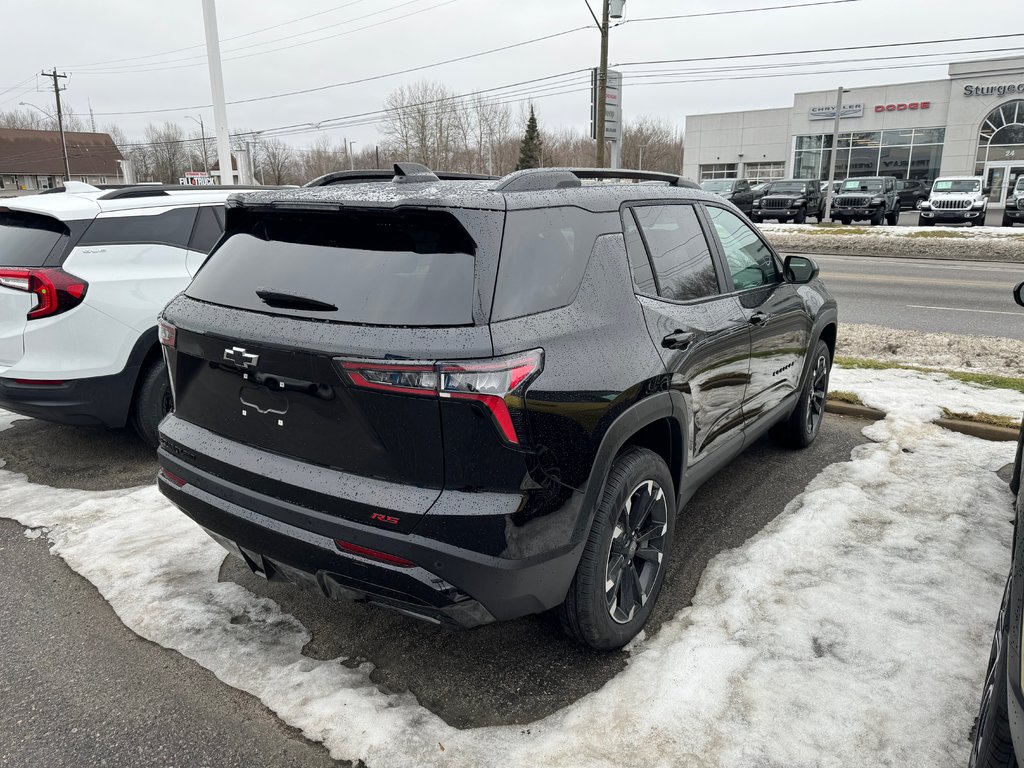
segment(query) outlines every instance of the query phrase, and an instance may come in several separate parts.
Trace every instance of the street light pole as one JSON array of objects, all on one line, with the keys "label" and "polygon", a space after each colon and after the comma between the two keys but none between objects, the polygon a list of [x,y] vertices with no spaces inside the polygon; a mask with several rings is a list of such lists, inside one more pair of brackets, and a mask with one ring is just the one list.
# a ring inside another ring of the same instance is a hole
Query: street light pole
[{"label": "street light pole", "polygon": [[843,93],[849,92],[842,87],[837,88],[837,99],[830,157],[828,183],[826,191],[826,202],[822,220],[826,220],[830,219],[833,200],[833,190],[835,173],[836,161],[838,150],[838,140],[843,98]]},{"label": "street light pole", "polygon": [[354,156],[352,151],[352,147],[359,142],[355,141],[346,141],[350,164],[350,170],[354,170]]},{"label": "street light pole", "polygon": [[202,0],[202,5],[206,38],[206,45],[217,140],[217,152],[220,169],[220,181],[222,185],[234,185],[233,168],[230,147],[229,131],[224,90],[216,12],[214,0]]}]

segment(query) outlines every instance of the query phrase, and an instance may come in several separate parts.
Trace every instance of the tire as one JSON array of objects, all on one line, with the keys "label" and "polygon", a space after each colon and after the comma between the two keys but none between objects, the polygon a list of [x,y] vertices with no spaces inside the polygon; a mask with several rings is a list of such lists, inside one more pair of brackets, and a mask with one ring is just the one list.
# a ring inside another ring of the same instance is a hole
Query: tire
[{"label": "tire", "polygon": [[786,445],[795,448],[805,448],[813,443],[819,431],[824,417],[831,363],[831,356],[827,344],[820,339],[815,343],[814,352],[809,362],[810,367],[798,402],[790,418],[780,425],[778,435]]},{"label": "tire", "polygon": [[158,427],[159,423],[172,409],[170,384],[164,359],[158,359],[142,371],[137,388],[131,416],[133,427],[141,439],[152,448],[156,448],[159,442]]},{"label": "tire", "polygon": [[919,216],[918,222],[918,226],[934,226],[934,220],[925,218]]},{"label": "tire", "polygon": [[884,208],[876,213],[872,214],[870,221],[871,226],[878,226],[882,225],[885,219],[885,213]]},{"label": "tire", "polygon": [[986,221],[987,214],[987,210],[984,210],[979,217],[970,220],[970,226],[974,227],[979,226],[984,226]]},{"label": "tire", "polygon": [[899,222],[900,213],[900,209],[896,208],[891,212],[887,218],[887,223],[891,226],[897,226]]},{"label": "tire", "polygon": [[1013,220],[1004,214],[1001,222],[1001,226],[1006,227],[1012,227],[1014,223]]},{"label": "tire", "polygon": [[761,215],[752,213],[749,219],[754,223],[762,223],[763,219]]},{"label": "tire", "polygon": [[1008,581],[994,634],[978,715],[972,733],[972,749],[969,761],[970,768],[1016,768],[1017,764],[1009,728],[1007,678],[1008,635],[1006,628],[1009,591]]},{"label": "tire", "polygon": [[[634,638],[644,626],[657,600],[670,556],[676,515],[675,490],[668,467],[659,455],[645,448],[629,447],[615,459],[601,494],[591,531],[575,575],[560,610],[563,629],[576,640],[593,648],[604,650],[620,648]],[[652,502],[638,521],[635,516],[645,500]],[[630,531],[635,525],[642,544],[645,538],[650,547],[638,547],[636,535]],[[606,591],[606,582],[613,579],[618,585]],[[631,502],[632,520],[626,508],[627,501]],[[637,601],[637,585],[642,595]]]},{"label": "tire", "polygon": [[807,215],[806,208],[801,208],[798,213],[794,216],[793,220],[795,224],[802,224],[806,223]]}]

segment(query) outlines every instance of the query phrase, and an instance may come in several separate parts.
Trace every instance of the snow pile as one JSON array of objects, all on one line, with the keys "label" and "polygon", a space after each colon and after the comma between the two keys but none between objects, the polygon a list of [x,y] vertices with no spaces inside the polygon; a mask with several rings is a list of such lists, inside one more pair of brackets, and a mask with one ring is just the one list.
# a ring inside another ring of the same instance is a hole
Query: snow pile
[{"label": "snow pile", "polygon": [[370,664],[351,669],[336,661],[317,661],[300,655],[309,633],[275,603],[217,578],[224,552],[151,488],[113,492],[63,491],[30,484],[23,476],[0,470],[0,514],[35,528],[46,527],[54,552],[93,583],[131,630],[195,660],[226,683],[256,695],[286,722],[326,745],[336,759],[361,759],[371,766],[739,766],[964,765],[988,650],[988,643],[1008,565],[1012,499],[994,471],[1013,459],[1013,444],[978,441],[913,419],[908,408],[901,418],[891,418],[866,428],[872,443],[856,448],[850,461],[827,467],[770,525],[746,543],[711,560],[691,605],[635,647],[626,669],[600,690],[529,727],[489,727],[459,732],[419,705],[411,695],[382,694],[369,679]]},{"label": "snow pile", "polygon": [[838,340],[837,355],[877,360],[890,364],[904,364],[1024,378],[1024,340],[1002,337],[965,335],[895,329],[875,325],[843,323]]},{"label": "snow pile", "polygon": [[[767,222],[757,224],[758,229],[767,234],[791,233],[834,234],[838,236],[855,237],[867,235],[874,237],[905,238],[918,239],[921,233],[926,233],[930,236],[922,239],[932,239],[937,231],[943,233],[939,238],[974,239],[1009,239],[1021,242],[1024,238],[1024,230],[1009,227],[987,226],[978,227],[968,226],[942,226],[938,227],[871,225],[866,221],[860,221],[848,226],[820,226],[816,224],[799,224],[789,223],[783,224]],[[857,229],[867,229],[868,233],[856,232]]]},{"label": "snow pile", "polygon": [[891,417],[921,421],[931,421],[943,416],[942,407],[954,412],[977,414],[983,413],[1020,419],[1024,413],[1024,394],[1014,390],[991,388],[952,379],[941,373],[928,373],[897,369],[882,370],[847,368],[835,364],[831,374],[829,387],[833,391],[845,391],[857,394],[865,405],[884,411]]}]

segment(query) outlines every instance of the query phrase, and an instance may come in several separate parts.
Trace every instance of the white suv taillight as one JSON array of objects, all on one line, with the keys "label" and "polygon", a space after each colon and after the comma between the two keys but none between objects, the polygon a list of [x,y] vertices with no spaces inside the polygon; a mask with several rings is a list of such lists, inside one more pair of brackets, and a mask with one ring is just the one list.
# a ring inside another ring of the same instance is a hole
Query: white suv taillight
[{"label": "white suv taillight", "polygon": [[35,319],[63,313],[81,304],[88,287],[87,282],[58,268],[27,269],[0,267],[0,286],[33,294],[36,298],[35,304],[27,314],[27,319]]},{"label": "white suv taillight", "polygon": [[400,394],[444,398],[473,400],[482,404],[490,413],[502,437],[510,443],[519,444],[520,440],[508,406],[524,408],[525,389],[543,369],[543,350],[536,349],[512,355],[481,360],[453,361],[388,361],[336,358],[348,381],[356,387]]}]

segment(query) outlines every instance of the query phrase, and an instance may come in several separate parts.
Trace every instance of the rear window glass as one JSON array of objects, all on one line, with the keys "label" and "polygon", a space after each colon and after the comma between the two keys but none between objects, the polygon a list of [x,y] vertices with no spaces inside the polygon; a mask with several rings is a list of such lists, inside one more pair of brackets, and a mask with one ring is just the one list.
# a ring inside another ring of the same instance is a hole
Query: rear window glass
[{"label": "rear window glass", "polygon": [[553,207],[542,209],[511,211],[507,214],[500,259],[492,317],[496,321],[529,315],[566,306],[573,301],[579,288],[597,236],[604,223],[600,217],[577,208],[567,207]]},{"label": "rear window glass", "polygon": [[[451,326],[472,324],[475,244],[457,219],[448,212],[419,210],[315,212],[304,211],[258,212],[232,211],[229,217],[229,235],[214,251],[185,293],[190,297],[212,303],[266,313],[351,323],[391,326]],[[299,297],[290,304],[286,297]],[[270,293],[278,297],[267,302]]]},{"label": "rear window glass", "polygon": [[96,218],[85,233],[79,243],[80,246],[126,244],[160,244],[186,248],[196,220],[197,207],[182,207],[156,214],[106,217],[101,216]]},{"label": "rear window glass", "polygon": [[0,266],[21,267],[42,267],[47,257],[63,235],[68,234],[67,227],[61,222],[50,217],[36,214],[10,211],[0,211]]}]

